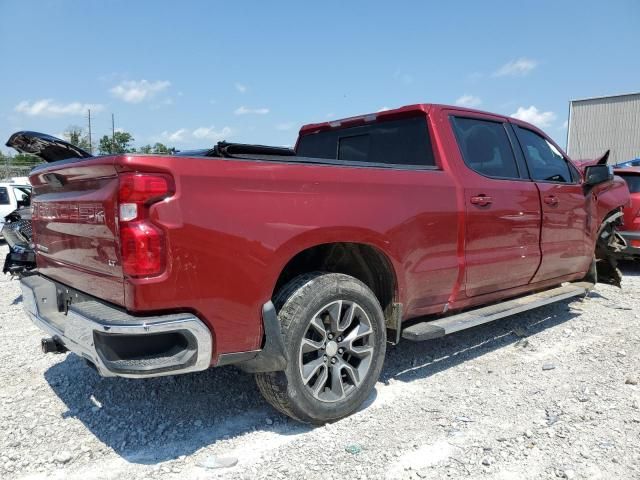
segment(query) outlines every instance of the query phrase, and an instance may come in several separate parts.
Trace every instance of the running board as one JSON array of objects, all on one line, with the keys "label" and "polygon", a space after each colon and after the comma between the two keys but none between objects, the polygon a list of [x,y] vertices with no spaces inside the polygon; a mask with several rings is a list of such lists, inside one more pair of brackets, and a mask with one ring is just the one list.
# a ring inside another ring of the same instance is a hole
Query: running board
[{"label": "running board", "polygon": [[573,297],[587,294],[593,287],[593,283],[583,282],[576,282],[548,290],[517,298],[492,305],[431,321],[421,322],[408,327],[402,331],[402,338],[411,341],[422,341],[437,338],[486,323],[545,305]]}]

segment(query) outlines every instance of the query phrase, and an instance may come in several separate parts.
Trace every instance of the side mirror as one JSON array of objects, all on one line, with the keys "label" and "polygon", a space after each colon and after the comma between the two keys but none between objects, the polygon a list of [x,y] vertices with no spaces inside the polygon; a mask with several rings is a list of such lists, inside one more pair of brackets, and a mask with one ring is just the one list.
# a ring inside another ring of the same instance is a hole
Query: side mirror
[{"label": "side mirror", "polygon": [[609,181],[613,179],[613,175],[612,168],[608,165],[594,165],[586,167],[585,171],[585,175],[584,186],[593,186]]}]

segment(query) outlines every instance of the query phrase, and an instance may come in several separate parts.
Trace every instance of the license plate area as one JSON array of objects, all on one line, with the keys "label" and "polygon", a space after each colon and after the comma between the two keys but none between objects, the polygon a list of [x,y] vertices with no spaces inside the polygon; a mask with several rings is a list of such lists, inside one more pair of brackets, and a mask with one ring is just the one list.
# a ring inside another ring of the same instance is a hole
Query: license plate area
[{"label": "license plate area", "polygon": [[57,284],[56,285],[56,302],[58,311],[67,316],[70,305],[86,301],[93,300],[93,298],[72,288]]}]

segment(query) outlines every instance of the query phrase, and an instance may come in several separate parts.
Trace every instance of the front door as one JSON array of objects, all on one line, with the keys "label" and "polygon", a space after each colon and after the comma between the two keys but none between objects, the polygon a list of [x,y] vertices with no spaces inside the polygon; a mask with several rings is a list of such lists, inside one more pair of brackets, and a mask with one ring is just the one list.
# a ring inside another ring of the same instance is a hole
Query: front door
[{"label": "front door", "polygon": [[513,149],[515,138],[511,138],[507,130],[508,126],[501,118],[484,115],[476,117],[452,116],[451,121],[462,156],[467,169],[464,176],[464,196],[466,216],[465,253],[465,293],[470,297],[528,284],[538,268],[540,261],[540,225],[541,215],[539,194],[535,184],[527,178],[526,167],[521,157],[517,159]]},{"label": "front door", "polygon": [[542,252],[542,263],[533,280],[534,282],[547,280],[587,270],[592,260],[593,252],[588,247],[588,213],[583,188],[579,181],[579,175],[557,147],[548,139],[539,133],[522,126],[513,125],[526,159],[531,176],[540,191],[542,210],[541,248]]}]

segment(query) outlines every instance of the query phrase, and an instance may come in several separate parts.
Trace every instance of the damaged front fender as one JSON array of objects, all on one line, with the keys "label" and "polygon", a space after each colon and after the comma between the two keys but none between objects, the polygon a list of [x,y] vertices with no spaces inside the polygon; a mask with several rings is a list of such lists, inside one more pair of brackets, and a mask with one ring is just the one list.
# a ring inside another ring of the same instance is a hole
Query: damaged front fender
[{"label": "damaged front fender", "polygon": [[623,211],[618,211],[605,219],[602,224],[598,232],[595,251],[595,270],[593,273],[596,282],[610,284],[621,288],[622,278],[622,274],[617,265],[617,261],[620,257],[621,253],[627,246],[625,239],[619,234],[618,229],[622,221]]}]

